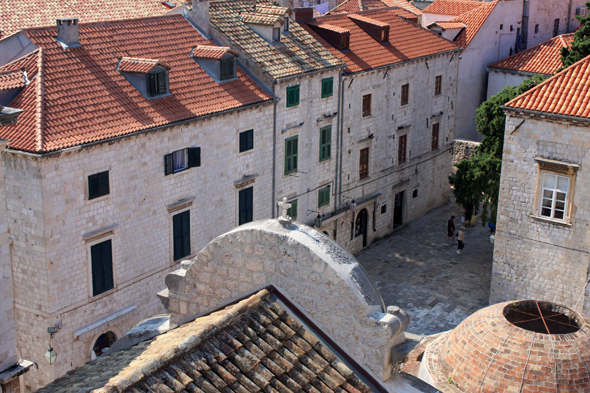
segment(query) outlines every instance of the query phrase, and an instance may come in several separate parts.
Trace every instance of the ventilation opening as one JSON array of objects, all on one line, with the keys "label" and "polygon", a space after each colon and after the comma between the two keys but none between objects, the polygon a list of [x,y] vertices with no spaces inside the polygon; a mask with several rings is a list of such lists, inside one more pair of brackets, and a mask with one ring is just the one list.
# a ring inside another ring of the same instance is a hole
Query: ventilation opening
[{"label": "ventilation opening", "polygon": [[513,302],[504,308],[503,315],[512,324],[525,330],[543,334],[567,334],[576,332],[580,330],[582,326],[582,319],[573,311],[565,307],[546,302],[532,301],[527,301]]}]

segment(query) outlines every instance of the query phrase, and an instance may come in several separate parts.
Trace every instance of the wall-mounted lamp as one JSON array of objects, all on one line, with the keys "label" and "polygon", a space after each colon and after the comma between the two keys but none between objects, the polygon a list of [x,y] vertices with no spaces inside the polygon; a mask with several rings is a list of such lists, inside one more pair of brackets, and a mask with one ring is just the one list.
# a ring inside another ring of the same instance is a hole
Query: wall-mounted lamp
[{"label": "wall-mounted lamp", "polygon": [[312,210],[307,210],[308,215],[310,212],[317,213],[317,217],[314,220],[314,224],[316,228],[320,228],[322,226],[323,220],[322,216],[321,216],[320,212]]},{"label": "wall-mounted lamp", "polygon": [[50,335],[49,346],[44,356],[45,356],[46,361],[49,365],[53,365],[56,361],[57,357],[57,354],[51,345],[53,336],[57,331],[57,327],[49,327],[47,330]]}]

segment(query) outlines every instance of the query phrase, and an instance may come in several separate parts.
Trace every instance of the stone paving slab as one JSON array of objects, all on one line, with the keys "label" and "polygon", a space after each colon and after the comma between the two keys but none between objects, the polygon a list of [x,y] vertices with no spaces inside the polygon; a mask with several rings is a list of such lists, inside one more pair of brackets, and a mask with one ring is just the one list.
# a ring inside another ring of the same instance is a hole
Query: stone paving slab
[{"label": "stone paving slab", "polygon": [[445,246],[446,222],[452,214],[456,216],[455,223],[457,229],[462,225],[460,219],[463,210],[453,202],[449,202],[395,232],[390,236],[358,253],[356,257],[376,284],[387,305],[396,305],[406,310],[410,315],[411,321],[407,331],[421,335],[430,335],[449,330],[456,326],[471,314],[489,304],[493,246],[489,241],[490,230],[481,226],[480,217],[474,226],[465,228],[465,248],[461,255],[456,254],[457,245]]}]

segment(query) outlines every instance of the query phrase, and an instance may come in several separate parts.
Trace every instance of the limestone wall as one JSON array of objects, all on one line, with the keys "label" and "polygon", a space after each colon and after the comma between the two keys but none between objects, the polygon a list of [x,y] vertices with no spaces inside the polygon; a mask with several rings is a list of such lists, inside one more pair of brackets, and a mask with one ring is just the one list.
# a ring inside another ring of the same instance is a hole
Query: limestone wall
[{"label": "limestone wall", "polygon": [[[527,49],[553,38],[554,24],[555,19],[559,19],[559,29],[558,34],[562,34],[574,31],[580,25],[575,17],[576,13],[576,8],[581,6],[585,7],[586,0],[573,0],[569,1],[557,0],[532,0],[530,4],[528,30]],[[535,27],[538,23],[538,32],[535,34]],[[568,10],[571,2],[571,14]],[[568,29],[568,16],[569,18],[569,32]]]},{"label": "limestone wall", "polygon": [[[453,144],[452,155],[452,163],[453,167],[452,172],[455,173],[456,171],[455,165],[459,162],[464,159],[469,158],[474,156],[476,151],[480,144],[480,142],[468,141],[469,140],[456,139]],[[468,151],[465,149],[468,148]]]},{"label": "limestone wall", "polygon": [[[590,139],[587,127],[554,121],[537,119],[509,114],[507,118],[507,130],[505,134],[503,160],[490,299],[492,303],[516,299],[549,300],[585,312],[589,311],[588,298],[585,285],[590,265],[588,227],[590,220],[590,204],[587,195],[590,190],[590,179],[588,175]],[[534,157],[541,157],[581,165],[575,180],[571,224],[564,224],[536,218],[539,214],[535,205],[535,195],[540,192],[537,187],[539,166]]]}]

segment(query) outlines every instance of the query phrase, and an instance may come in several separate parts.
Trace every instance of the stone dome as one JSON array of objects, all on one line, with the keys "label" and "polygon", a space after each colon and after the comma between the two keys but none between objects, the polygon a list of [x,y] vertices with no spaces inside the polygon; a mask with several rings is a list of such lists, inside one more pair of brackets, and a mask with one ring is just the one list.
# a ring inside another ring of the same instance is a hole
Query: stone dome
[{"label": "stone dome", "polygon": [[473,314],[452,331],[444,333],[428,346],[422,360],[419,377],[445,392],[459,391],[464,392],[590,392],[590,334],[589,319],[565,307],[548,302],[534,301],[516,301],[492,305]]}]

